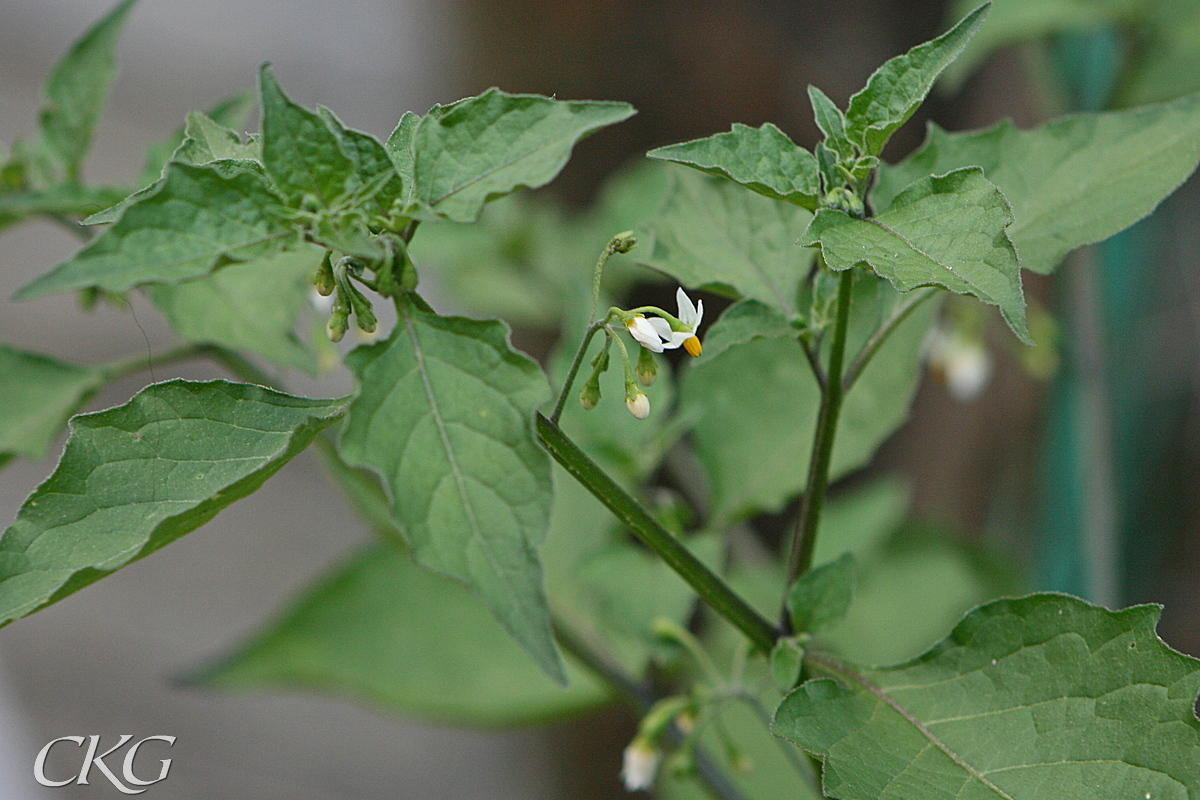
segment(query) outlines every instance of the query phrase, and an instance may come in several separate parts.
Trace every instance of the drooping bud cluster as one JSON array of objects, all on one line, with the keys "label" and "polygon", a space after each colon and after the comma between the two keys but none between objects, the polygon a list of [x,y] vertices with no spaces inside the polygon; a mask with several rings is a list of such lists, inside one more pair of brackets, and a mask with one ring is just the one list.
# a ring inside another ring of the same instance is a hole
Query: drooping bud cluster
[{"label": "drooping bud cluster", "polygon": [[348,330],[350,317],[353,313],[357,328],[367,334],[374,333],[379,325],[370,300],[353,284],[351,280],[362,280],[363,265],[350,257],[343,257],[333,264],[328,250],[313,279],[316,290],[322,296],[334,296],[326,331],[330,341],[339,342]]}]

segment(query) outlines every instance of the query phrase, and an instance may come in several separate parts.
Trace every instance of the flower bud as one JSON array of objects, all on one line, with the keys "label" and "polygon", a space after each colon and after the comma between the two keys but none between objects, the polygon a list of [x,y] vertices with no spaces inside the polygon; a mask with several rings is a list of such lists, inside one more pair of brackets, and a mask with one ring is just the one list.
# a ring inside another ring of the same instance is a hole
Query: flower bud
[{"label": "flower bud", "polygon": [[327,323],[326,328],[327,335],[331,342],[340,342],[348,328],[348,313],[335,308]]},{"label": "flower bud", "polygon": [[638,391],[631,396],[627,395],[626,402],[628,409],[633,416],[638,419],[645,419],[649,416],[650,408],[649,398],[644,392]]},{"label": "flower bud", "polygon": [[650,350],[644,348],[640,348],[640,353],[636,369],[636,374],[639,382],[644,386],[648,387],[653,384],[657,376],[657,366],[653,356]]},{"label": "flower bud", "polygon": [[329,251],[326,251],[322,261],[314,277],[313,282],[316,289],[319,294],[324,297],[330,296],[334,291],[336,287],[336,282],[331,263],[331,256]]},{"label": "flower bud", "polygon": [[591,410],[597,405],[601,397],[601,392],[599,384],[599,373],[594,373],[591,377],[585,384],[580,395],[580,400],[581,404],[585,410]]},{"label": "flower bud", "polygon": [[610,247],[613,252],[622,254],[627,253],[636,246],[637,240],[631,231],[625,231],[615,235],[610,241]]},{"label": "flower bud", "polygon": [[628,791],[645,790],[652,788],[662,754],[654,743],[638,735],[624,750],[621,776]]}]

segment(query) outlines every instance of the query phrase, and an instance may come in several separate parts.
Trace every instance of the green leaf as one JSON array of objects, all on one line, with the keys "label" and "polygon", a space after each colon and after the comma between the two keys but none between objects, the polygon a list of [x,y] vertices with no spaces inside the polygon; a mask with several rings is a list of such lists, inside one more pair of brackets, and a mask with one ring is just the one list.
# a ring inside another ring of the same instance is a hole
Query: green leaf
[{"label": "green leaf", "polygon": [[400,549],[375,543],[323,577],[277,620],[230,656],[190,679],[203,685],[239,690],[279,686],[344,696],[380,707],[443,721],[477,725],[507,725],[536,722],[596,708],[610,698],[606,688],[569,658],[566,663],[572,684],[564,689],[541,672],[481,603],[459,583],[420,568]]},{"label": "green leaf", "polygon": [[25,616],[160,548],[209,521],[220,510],[255,491],[321,431],[342,416],[345,400],[317,400],[295,397],[256,386],[216,381],[201,384],[177,380],[149,386],[123,406],[74,418],[65,453],[53,474],[30,496],[0,540],[0,625]]},{"label": "green leaf", "polygon": [[313,355],[297,338],[293,331],[299,311],[307,303],[312,277],[321,261],[322,251],[311,245],[302,249],[225,267],[207,275],[170,286],[152,284],[146,287],[147,293],[182,340],[199,344],[213,344],[260,355],[277,364],[315,374],[318,366]]},{"label": "green leaf", "polygon": [[762,338],[796,337],[800,333],[782,314],[773,308],[757,300],[745,299],[737,302],[728,308],[704,335],[702,355],[692,364],[696,366],[706,363],[734,346]]},{"label": "green leaf", "polygon": [[81,164],[89,149],[95,127],[105,104],[110,85],[117,72],[115,48],[126,19],[136,0],[123,0],[81,37],[55,67],[46,85],[47,103],[40,114],[41,145],[54,156],[64,170],[63,179],[70,181],[78,180]]},{"label": "green leaf", "polygon": [[846,115],[848,121],[847,136],[862,147],[865,154],[877,157],[892,134],[904,124],[921,104],[939,75],[962,51],[986,18],[990,2],[979,7],[946,33],[886,62],[872,74],[864,88],[851,97]]},{"label": "green leaf", "polygon": [[750,193],[727,181],[686,172],[676,172],[673,188],[659,216],[649,226],[655,237],[653,252],[643,263],[668,274],[686,286],[735,297],[753,298],[790,316],[795,312],[798,287],[808,273],[815,252],[796,245],[813,216],[803,209]]},{"label": "green leaf", "polygon": [[195,165],[200,165],[219,160],[257,161],[260,157],[260,148],[256,142],[245,143],[238,133],[218,123],[202,113],[194,111],[188,114],[185,129],[185,138],[171,156],[171,161]]},{"label": "green leaf", "polygon": [[402,180],[383,144],[369,134],[347,128],[329,109],[320,106],[317,112],[337,138],[342,149],[353,161],[360,191],[372,190],[370,197],[362,197],[368,211],[384,216],[388,214],[394,201],[400,198],[404,188]]},{"label": "green leaf", "polygon": [[829,100],[829,96],[815,86],[809,86],[809,102],[812,107],[812,116],[826,139],[827,144],[843,156],[851,156],[850,152],[844,152],[840,145],[847,143],[846,134],[846,128],[848,121],[837,104]]},{"label": "green leaf", "polygon": [[1061,594],[991,602],[968,615],[947,638],[915,661],[885,669],[858,669],[824,656],[807,655],[810,669],[831,676],[806,683],[787,696],[776,713],[773,731],[823,758],[825,794],[844,800],[873,800],[880,797],[919,800],[938,797],[1027,799],[1056,798],[1188,798],[1200,793],[1200,725],[1193,708],[1200,683],[1200,662],[1168,648],[1154,633],[1161,609],[1145,605],[1114,613]]},{"label": "green leaf", "polygon": [[[243,91],[225,98],[207,111],[204,115],[213,123],[236,132],[244,130],[249,114],[255,103],[255,97],[252,91]],[[148,186],[160,178],[163,170],[172,156],[187,137],[185,128],[181,127],[165,140],[150,146],[147,150],[146,162],[137,185]]]},{"label": "green leaf", "polygon": [[931,125],[926,142],[918,152],[899,165],[881,167],[879,181],[872,198],[876,208],[886,208],[903,189],[917,179],[972,165],[979,166],[1010,202],[1016,222],[1007,229],[1025,268],[1044,275],[1053,271],[1068,252],[1083,245],[1101,241],[1142,219],[1192,174],[1200,160],[1200,93],[1170,103],[1124,111],[1067,117],[1030,130],[1019,130],[1006,121],[989,129],[951,134]]},{"label": "green leaf", "polygon": [[421,116],[408,110],[402,116],[395,128],[384,145],[405,188],[406,196],[406,202],[411,200],[415,179],[414,173],[415,163],[415,158],[412,147],[413,137],[417,126],[421,120]]},{"label": "green leaf", "polygon": [[[986,23],[962,53],[943,73],[942,82],[948,90],[957,90],[993,51],[1018,43],[1035,41],[1055,34],[1099,29],[1104,26],[1122,21],[1145,5],[1144,0],[1003,0],[994,3]],[[959,0],[951,5],[950,17],[957,18],[974,9],[978,0]]]},{"label": "green leaf", "polygon": [[770,654],[770,667],[774,684],[781,693],[786,693],[796,686],[802,674],[804,648],[795,637],[782,637],[777,642]]},{"label": "green leaf", "polygon": [[[697,454],[707,473],[712,502],[712,526],[717,528],[758,511],[777,512],[804,487],[820,391],[797,341],[782,337],[737,344],[706,363],[694,365],[682,381],[682,413],[697,417],[693,435]],[[887,339],[846,396],[835,441],[832,474],[836,478],[865,463],[881,443],[905,421],[920,373],[920,354],[936,308],[934,303],[917,308]],[[885,281],[865,272],[856,280],[846,352],[854,354],[902,299]]]},{"label": "green leaf", "polygon": [[789,137],[773,124],[767,123],[756,129],[736,122],[730,131],[683,143],[658,148],[648,152],[646,156],[686,165],[709,175],[727,178],[772,199],[783,200],[815,212],[820,191],[817,161],[811,153],[793,143]]},{"label": "green leaf", "polygon": [[14,299],[26,299],[47,293],[93,287],[119,292],[144,282],[173,283],[204,275],[226,262],[251,260],[276,253],[294,240],[296,232],[275,215],[280,201],[261,176],[251,171],[223,175],[213,166],[195,166],[171,163],[167,168],[163,183],[125,210],[117,222],[71,259],[17,291]]},{"label": "green leaf", "polygon": [[38,459],[44,457],[65,426],[67,421],[106,380],[100,371],[71,365],[45,356],[0,345],[0,464],[14,456]]},{"label": "green leaf", "polygon": [[339,138],[321,116],[298,105],[288,98],[265,63],[260,70],[260,101],[262,109],[262,160],[267,172],[290,206],[298,208],[306,195],[313,197],[324,207],[332,206],[354,187],[355,163],[341,148]]},{"label": "green leaf", "polygon": [[548,396],[545,378],[534,361],[510,348],[504,323],[439,317],[402,303],[401,320],[387,341],[356,349],[346,360],[361,386],[340,441],[340,452],[349,465],[365,467],[380,475],[391,500],[394,514],[421,565],[464,581],[491,608],[500,621],[550,676],[561,682],[565,677],[552,634],[538,550],[548,526],[552,492],[549,459],[537,444],[532,426],[532,410]]},{"label": "green leaf", "polygon": [[864,263],[903,292],[924,286],[939,286],[999,307],[1008,324],[1021,340],[1033,345],[1027,326],[1018,255],[1004,229],[1014,220],[1007,200],[978,167],[967,167],[942,176],[932,176],[913,183],[895,199],[886,212],[870,219],[859,219],[833,209],[819,210],[805,237],[806,244],[820,244],[827,265],[839,272]]},{"label": "green leaf", "polygon": [[19,222],[29,217],[40,215],[73,219],[85,217],[110,206],[122,199],[125,192],[105,187],[93,188],[74,183],[68,183],[40,190],[25,190],[9,192],[0,192],[0,229]]},{"label": "green leaf", "polygon": [[[209,164],[222,175],[228,177],[239,172],[262,172],[258,142],[243,143],[239,134],[201,112],[190,112],[178,144],[158,162],[157,154],[152,154],[147,171],[157,162],[158,169],[143,188],[125,197],[118,202],[82,220],[83,225],[111,224],[117,221],[126,209],[154,193],[165,180],[164,172],[167,163],[172,162],[195,165]],[[230,108],[219,106],[215,110],[228,116],[236,116],[238,107]]]},{"label": "green leaf", "polygon": [[838,559],[810,570],[800,577],[788,590],[788,607],[793,628],[796,632],[812,632],[825,627],[843,617],[850,605],[854,590],[855,574],[855,561],[851,553],[844,553]]},{"label": "green leaf", "polygon": [[[436,107],[418,122],[411,141],[415,199],[431,209],[436,216],[460,222],[474,222],[485,203],[522,187],[535,188],[550,182],[564,166],[575,144],[589,134],[630,117],[635,111],[627,103],[592,101],[559,101],[537,95],[512,95],[494,88],[446,107]],[[401,160],[399,170],[403,175],[406,164]],[[390,148],[394,158],[399,145]]]}]

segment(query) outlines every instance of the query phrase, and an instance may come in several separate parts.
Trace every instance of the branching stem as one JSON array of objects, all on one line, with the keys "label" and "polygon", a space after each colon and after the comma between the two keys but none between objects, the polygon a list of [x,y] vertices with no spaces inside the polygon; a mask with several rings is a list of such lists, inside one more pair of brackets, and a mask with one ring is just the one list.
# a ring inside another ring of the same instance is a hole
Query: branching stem
[{"label": "branching stem", "polygon": [[779,634],[778,630],[731,589],[728,584],[700,561],[567,437],[557,426],[541,414],[536,414],[537,437],[556,460],[598,499],[647,546],[671,567],[715,610],[746,635],[757,650],[769,652]]},{"label": "branching stem", "polygon": [[[809,468],[807,487],[801,502],[800,512],[789,553],[786,586],[790,585],[811,567],[817,531],[827,486],[835,435],[844,394],[842,374],[852,293],[853,273],[851,269],[841,272],[837,302],[837,311],[826,381],[822,393]],[[790,630],[790,620],[785,612],[783,629]]]}]

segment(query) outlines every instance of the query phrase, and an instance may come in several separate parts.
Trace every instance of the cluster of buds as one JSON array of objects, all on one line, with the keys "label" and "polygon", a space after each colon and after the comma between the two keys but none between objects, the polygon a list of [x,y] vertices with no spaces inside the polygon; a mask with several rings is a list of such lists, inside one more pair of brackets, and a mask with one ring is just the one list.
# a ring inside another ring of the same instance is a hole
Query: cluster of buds
[{"label": "cluster of buds", "polygon": [[[592,374],[581,392],[580,399],[584,409],[593,409],[600,399],[599,377],[610,366],[609,349],[615,341],[623,357],[625,372],[625,401],[630,412],[638,419],[645,419],[650,413],[649,398],[641,388],[651,386],[657,377],[657,366],[652,354],[682,347],[693,357],[698,357],[703,349],[697,333],[703,314],[703,300],[694,305],[680,287],[676,294],[678,313],[674,315],[652,306],[626,310],[611,308],[603,324],[606,337],[605,345],[592,362]],[[625,344],[617,336],[621,325],[640,346],[636,369],[632,364]]]},{"label": "cluster of buds", "polygon": [[372,334],[377,329],[377,320],[370,301],[352,282],[352,278],[361,280],[363,266],[349,256],[339,259],[336,264],[332,263],[331,256],[328,250],[313,280],[317,293],[324,297],[334,296],[326,331],[330,341],[339,342],[348,329],[350,316],[353,312],[356,325],[363,333]]}]

